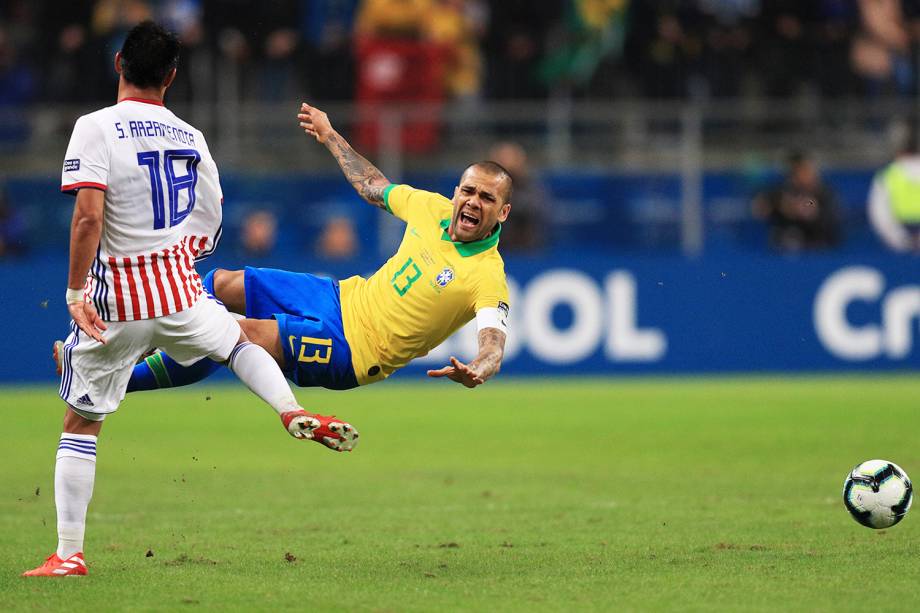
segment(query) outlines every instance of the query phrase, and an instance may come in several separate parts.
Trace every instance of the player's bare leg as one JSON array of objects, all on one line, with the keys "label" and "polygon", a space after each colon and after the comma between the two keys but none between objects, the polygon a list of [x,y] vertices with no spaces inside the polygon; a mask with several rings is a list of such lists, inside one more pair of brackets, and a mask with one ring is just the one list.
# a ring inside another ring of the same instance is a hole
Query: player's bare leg
[{"label": "player's bare leg", "polygon": [[58,450],[55,469],[55,502],[57,513],[57,525],[59,540],[57,550],[35,569],[25,572],[23,576],[61,577],[87,575],[87,569],[83,554],[83,544],[87,509],[93,493],[96,459],[96,443],[103,422],[88,419],[78,414],[68,405],[64,419],[63,429]]},{"label": "player's bare leg", "polygon": [[214,294],[225,306],[229,311],[243,315],[246,315],[245,271],[241,270],[237,270],[233,271],[221,269],[217,269],[214,273],[213,284]]},{"label": "player's bare leg", "polygon": [[253,319],[243,319],[238,322],[244,334],[248,337],[249,341],[254,343],[260,346],[268,352],[282,369],[285,367],[285,356],[282,348],[278,324],[274,319],[267,320]]}]

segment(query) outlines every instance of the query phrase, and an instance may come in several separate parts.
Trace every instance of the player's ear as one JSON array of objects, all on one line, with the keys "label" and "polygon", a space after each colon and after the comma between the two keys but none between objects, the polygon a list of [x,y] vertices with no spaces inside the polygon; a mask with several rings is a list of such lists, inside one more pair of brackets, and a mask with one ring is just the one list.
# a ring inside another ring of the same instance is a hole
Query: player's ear
[{"label": "player's ear", "polygon": [[121,75],[123,69],[122,66],[122,55],[120,51],[115,53],[114,62],[114,68],[117,74]]},{"label": "player's ear", "polygon": [[511,209],[511,202],[506,202],[508,203],[503,204],[498,216],[498,222],[504,223],[508,217],[510,213]]},{"label": "player's ear", "polygon": [[169,87],[173,82],[175,78],[177,73],[177,69],[173,68],[167,76],[165,81],[163,85],[164,89]]}]

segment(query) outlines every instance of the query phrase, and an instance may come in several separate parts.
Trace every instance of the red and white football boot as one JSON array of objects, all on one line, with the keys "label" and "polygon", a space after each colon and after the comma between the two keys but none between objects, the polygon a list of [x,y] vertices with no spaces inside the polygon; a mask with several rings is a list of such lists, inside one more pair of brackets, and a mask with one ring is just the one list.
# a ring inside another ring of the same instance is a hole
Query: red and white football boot
[{"label": "red and white football boot", "polygon": [[78,552],[65,560],[63,560],[55,553],[48,557],[42,565],[32,570],[24,572],[22,576],[26,577],[30,576],[51,577],[76,576],[84,576],[88,574],[88,570],[84,560],[82,552]]},{"label": "red and white football boot", "polygon": [[282,423],[291,435],[299,439],[313,440],[329,448],[339,452],[352,451],[358,441],[359,433],[351,424],[337,419],[333,416],[325,416],[308,413],[300,409],[286,412],[281,415]]}]

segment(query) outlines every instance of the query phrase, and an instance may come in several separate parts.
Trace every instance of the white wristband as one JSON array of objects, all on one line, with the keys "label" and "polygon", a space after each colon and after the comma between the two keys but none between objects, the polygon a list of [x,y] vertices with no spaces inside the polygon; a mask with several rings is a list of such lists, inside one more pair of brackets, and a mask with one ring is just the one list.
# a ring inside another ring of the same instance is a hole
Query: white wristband
[{"label": "white wristband", "polygon": [[84,289],[74,289],[68,288],[66,292],[66,302],[68,305],[71,304],[84,303]]}]

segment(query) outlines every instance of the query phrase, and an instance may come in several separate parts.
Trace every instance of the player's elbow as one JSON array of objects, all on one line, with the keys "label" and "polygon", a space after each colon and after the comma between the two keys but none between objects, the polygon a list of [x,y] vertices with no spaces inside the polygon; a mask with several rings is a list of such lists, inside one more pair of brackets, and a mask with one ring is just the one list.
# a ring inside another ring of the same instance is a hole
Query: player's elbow
[{"label": "player's elbow", "polygon": [[356,188],[359,194],[368,204],[379,207],[384,203],[386,188],[390,185],[390,181],[382,175],[367,180]]},{"label": "player's elbow", "polygon": [[75,215],[73,221],[73,230],[76,235],[90,235],[102,232],[103,217],[101,212],[88,211],[86,212],[81,212]]}]

